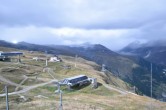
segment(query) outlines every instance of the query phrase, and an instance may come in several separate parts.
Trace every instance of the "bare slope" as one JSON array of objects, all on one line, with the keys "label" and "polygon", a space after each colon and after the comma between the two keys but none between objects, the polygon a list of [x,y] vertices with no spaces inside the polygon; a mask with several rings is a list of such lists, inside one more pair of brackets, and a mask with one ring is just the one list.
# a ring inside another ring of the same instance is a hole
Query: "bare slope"
[{"label": "bare slope", "polygon": [[[99,71],[99,67],[96,63],[79,58],[76,61],[74,57],[64,56],[60,56],[63,60],[63,62],[52,63],[48,63],[48,68],[45,67],[45,61],[35,61],[31,59],[34,57],[39,57],[39,56],[44,58],[44,54],[39,52],[31,53],[27,51],[23,51],[25,55],[22,59],[22,63],[21,64],[14,62],[0,62],[0,92],[0,96],[4,96],[3,95],[4,91],[2,91],[4,83],[9,85],[9,90],[10,94],[9,99],[10,109],[15,110],[48,110],[57,109],[59,105],[58,106],[59,100],[59,95],[53,92],[57,89],[53,81],[60,80],[66,77],[74,76],[75,75],[84,74],[90,77],[98,78],[99,87],[96,89],[92,89],[90,85],[79,87],[74,88],[72,91],[67,91],[66,87],[62,87],[63,93],[63,106],[64,110],[141,110],[148,110],[152,102],[153,110],[164,110],[166,106],[166,103],[160,102],[155,100],[151,100],[150,98],[133,94],[127,91],[130,90],[129,85],[112,74],[109,77],[103,73]],[[5,110],[5,97],[0,97],[0,110]],[[66,66],[72,67],[69,69],[63,68]]]},{"label": "bare slope", "polygon": [[[120,78],[124,81],[129,83],[132,85],[136,86],[140,94],[144,94],[150,96],[150,70],[151,72],[150,66],[150,62],[145,60],[141,58],[132,58],[127,56],[121,55],[117,53],[112,51],[104,46],[99,44],[90,45],[74,46],[59,46],[55,45],[49,46],[40,45],[27,43],[25,42],[21,42],[17,44],[13,44],[5,41],[0,41],[0,46],[16,48],[17,49],[29,50],[45,52],[47,49],[47,53],[59,55],[73,56],[77,55],[87,60],[90,60],[100,65],[105,64],[107,69],[112,73]],[[160,99],[158,100],[163,100],[164,98],[162,94],[166,92],[165,89],[161,89],[166,87],[166,79],[165,81],[166,76],[163,72],[164,66],[153,64],[153,90],[152,88],[153,94],[153,98]],[[111,76],[113,74],[108,74],[107,77]],[[150,54],[146,55],[149,56],[149,55]],[[38,65],[40,64],[35,64]]]}]

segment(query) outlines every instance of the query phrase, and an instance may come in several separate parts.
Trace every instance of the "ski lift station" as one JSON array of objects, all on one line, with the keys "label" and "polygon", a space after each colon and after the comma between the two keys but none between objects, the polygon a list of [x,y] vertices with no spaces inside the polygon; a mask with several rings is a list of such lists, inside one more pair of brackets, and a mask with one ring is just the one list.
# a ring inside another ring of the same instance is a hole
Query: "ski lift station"
[{"label": "ski lift station", "polygon": [[77,75],[79,76],[69,77],[71,78],[66,78],[59,83],[62,85],[67,85],[69,88],[74,86],[77,85],[83,85],[88,83],[92,83],[93,87],[96,88],[97,86],[97,82],[95,78],[90,78],[85,75]]},{"label": "ski lift station", "polygon": [[20,55],[24,55],[23,54],[22,52],[0,52],[0,60],[4,60],[9,59],[10,56],[19,56],[19,58],[18,58],[20,62]]}]

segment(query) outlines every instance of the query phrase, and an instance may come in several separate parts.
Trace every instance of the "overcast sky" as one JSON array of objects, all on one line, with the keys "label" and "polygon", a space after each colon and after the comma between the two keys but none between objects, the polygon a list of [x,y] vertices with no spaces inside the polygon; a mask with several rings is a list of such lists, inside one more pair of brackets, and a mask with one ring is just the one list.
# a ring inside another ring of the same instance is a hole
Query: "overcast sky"
[{"label": "overcast sky", "polygon": [[166,39],[166,0],[0,0],[0,40],[6,40],[12,42],[24,41],[32,43],[43,44],[67,45],[76,44],[81,44],[87,42],[94,44],[99,43],[104,45],[113,50],[117,50],[134,41],[139,41],[144,42],[153,40]]}]

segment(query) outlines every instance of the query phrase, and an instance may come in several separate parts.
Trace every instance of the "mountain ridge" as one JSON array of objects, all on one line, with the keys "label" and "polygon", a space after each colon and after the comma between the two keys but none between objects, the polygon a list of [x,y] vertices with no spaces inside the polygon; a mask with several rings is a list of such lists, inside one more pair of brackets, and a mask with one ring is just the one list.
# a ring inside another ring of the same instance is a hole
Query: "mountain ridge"
[{"label": "mountain ridge", "polygon": [[[9,47],[23,49],[29,50],[32,51],[40,51],[45,52],[56,55],[66,55],[75,57],[75,56],[84,58],[87,60],[93,61],[100,65],[105,64],[107,69],[120,78],[125,81],[137,87],[139,91],[143,92],[141,93],[150,96],[150,62],[147,61],[141,58],[139,58],[137,59],[121,55],[115,52],[114,52],[107,48],[99,44],[97,44],[93,45],[93,49],[92,47],[83,48],[85,47],[80,47],[60,46],[47,46],[32,44],[26,43],[24,46],[24,43],[20,44],[11,44],[7,46]],[[156,69],[155,71],[154,69],[154,74],[157,74],[153,77],[155,80],[155,86],[153,89],[154,92],[153,93],[154,98],[161,98],[161,95],[163,91],[158,89],[158,86],[162,88],[163,87],[165,86],[166,82],[164,79],[166,76],[164,76],[161,72],[164,67],[156,64],[154,64],[154,66]],[[0,46],[3,46],[3,43],[0,43]],[[163,79],[162,79],[159,77],[163,77]]]},{"label": "mountain ridge", "polygon": [[[111,73],[112,72],[106,71],[105,73],[97,69],[101,67],[94,62],[86,60],[80,57],[77,58],[77,67],[75,67],[75,57],[65,56],[60,55],[59,57],[62,58],[63,62],[49,62],[47,68],[45,66],[45,61],[36,61],[31,59],[37,56],[41,56],[45,57],[45,53],[36,51],[32,53],[28,51],[24,50],[20,50],[11,48],[1,47],[0,45],[0,50],[9,51],[15,50],[24,52],[24,56],[21,57],[23,63],[5,62],[0,62],[0,90],[4,89],[3,84],[10,82],[9,85],[9,105],[10,109],[15,110],[19,110],[23,109],[30,110],[28,109],[35,110],[39,110],[58,109],[59,105],[59,95],[54,92],[59,88],[55,87],[55,83],[49,84],[50,83],[59,80],[61,80],[67,77],[72,77],[80,74],[80,73],[92,78],[97,78],[98,86],[96,89],[92,89],[90,85],[84,85],[76,87],[69,91],[66,86],[61,86],[61,90],[63,91],[63,109],[74,110],[82,109],[87,110],[108,110],[112,109],[123,110],[125,109],[130,110],[146,110],[150,108],[149,104],[152,103],[152,108],[160,110],[165,110],[166,104],[160,101],[155,100],[148,97],[134,94],[134,88]],[[5,100],[4,96],[6,95],[4,91],[0,91],[0,109],[5,109]],[[68,69],[63,68],[63,65],[69,66],[72,68]],[[52,75],[55,79],[53,80]]]},{"label": "mountain ridge", "polygon": [[141,44],[138,48],[132,49],[129,45],[125,47],[121,50],[120,51],[121,54],[131,55],[138,56],[147,60],[148,61],[158,64],[166,66],[166,58],[165,60],[166,52],[166,44],[163,43],[166,41],[158,41],[150,43],[148,42],[144,44]]}]

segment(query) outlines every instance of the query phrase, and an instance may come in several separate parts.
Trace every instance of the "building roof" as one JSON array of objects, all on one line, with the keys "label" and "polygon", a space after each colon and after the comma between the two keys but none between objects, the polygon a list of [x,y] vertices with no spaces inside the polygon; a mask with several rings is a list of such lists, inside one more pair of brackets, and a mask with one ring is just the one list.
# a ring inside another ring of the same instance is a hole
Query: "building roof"
[{"label": "building roof", "polygon": [[64,79],[70,80],[74,79],[85,76],[86,75],[79,75],[77,76],[72,77],[68,78],[66,78]]},{"label": "building roof", "polygon": [[0,56],[10,56],[23,55],[23,53],[21,52],[0,52]]}]

